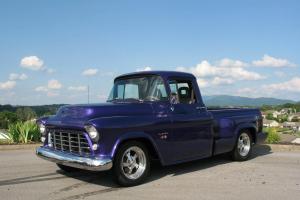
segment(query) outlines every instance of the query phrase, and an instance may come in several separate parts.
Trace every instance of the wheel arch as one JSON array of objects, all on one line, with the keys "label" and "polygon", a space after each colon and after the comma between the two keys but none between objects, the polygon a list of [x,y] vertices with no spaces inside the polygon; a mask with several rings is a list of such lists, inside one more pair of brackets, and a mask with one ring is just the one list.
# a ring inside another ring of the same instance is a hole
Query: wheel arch
[{"label": "wheel arch", "polygon": [[153,139],[149,136],[143,133],[129,133],[122,136],[122,137],[118,139],[114,146],[111,157],[114,159],[115,156],[119,148],[124,144],[130,141],[137,141],[143,143],[146,147],[149,152],[150,156],[150,158],[159,160],[161,164],[163,163],[162,158]]},{"label": "wheel arch", "polygon": [[256,143],[256,130],[257,130],[255,125],[250,123],[244,123],[246,124],[242,124],[237,127],[235,131],[235,138],[236,140],[240,133],[242,133],[244,131],[248,131],[251,135],[253,141],[251,142]]}]

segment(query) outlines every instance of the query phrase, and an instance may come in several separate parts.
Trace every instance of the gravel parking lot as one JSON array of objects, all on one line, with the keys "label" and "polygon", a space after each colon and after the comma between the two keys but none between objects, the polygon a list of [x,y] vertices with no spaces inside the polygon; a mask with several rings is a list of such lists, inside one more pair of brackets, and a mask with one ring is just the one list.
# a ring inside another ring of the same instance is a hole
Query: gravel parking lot
[{"label": "gravel parking lot", "polygon": [[232,199],[299,199],[300,195],[300,151],[291,151],[284,149],[277,149],[271,150],[269,146],[263,145],[255,148],[253,157],[249,161],[243,162],[231,162],[226,155],[216,157],[169,167],[162,167],[155,163],[149,181],[142,185],[129,188],[121,188],[114,184],[111,173],[107,172],[98,173],[81,171],[74,173],[66,174],[58,169],[55,164],[40,159],[36,157],[33,150],[0,150],[0,156],[1,160],[0,167],[0,189],[1,199],[10,200],[15,200],[20,199],[24,200],[45,199],[65,200],[80,199],[99,199],[103,200],[108,199],[149,199],[153,200],[162,199]]}]

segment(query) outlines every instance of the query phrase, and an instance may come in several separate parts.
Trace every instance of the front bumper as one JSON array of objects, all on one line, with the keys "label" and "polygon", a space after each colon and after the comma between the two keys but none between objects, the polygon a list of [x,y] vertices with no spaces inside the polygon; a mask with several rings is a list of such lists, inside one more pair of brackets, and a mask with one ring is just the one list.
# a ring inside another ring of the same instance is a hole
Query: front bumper
[{"label": "front bumper", "polygon": [[36,150],[36,154],[40,157],[49,161],[51,161],[60,164],[72,167],[77,168],[93,171],[103,171],[108,170],[112,168],[112,160],[107,158],[93,158],[83,157],[77,156],[72,154],[54,150],[50,149],[46,147],[38,147]]},{"label": "front bumper", "polygon": [[267,135],[266,133],[262,132],[258,132],[256,135],[256,144],[261,144],[265,142]]}]

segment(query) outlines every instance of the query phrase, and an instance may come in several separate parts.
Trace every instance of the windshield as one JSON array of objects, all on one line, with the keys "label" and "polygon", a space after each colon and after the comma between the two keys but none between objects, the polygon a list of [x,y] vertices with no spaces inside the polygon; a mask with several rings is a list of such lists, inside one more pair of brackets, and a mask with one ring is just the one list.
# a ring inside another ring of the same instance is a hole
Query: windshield
[{"label": "windshield", "polygon": [[108,101],[117,101],[115,100],[128,101],[132,100],[135,101],[164,101],[168,99],[167,94],[163,80],[160,76],[152,75],[148,75],[150,76],[136,77],[117,80],[116,80],[112,89],[109,96]]}]

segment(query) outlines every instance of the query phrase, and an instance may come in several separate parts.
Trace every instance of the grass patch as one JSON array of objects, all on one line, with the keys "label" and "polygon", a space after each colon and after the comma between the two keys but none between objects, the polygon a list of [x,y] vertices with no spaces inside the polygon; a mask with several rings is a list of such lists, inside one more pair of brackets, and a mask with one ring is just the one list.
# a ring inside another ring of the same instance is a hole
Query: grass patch
[{"label": "grass patch", "polygon": [[27,122],[18,122],[14,124],[10,124],[9,126],[8,133],[9,138],[10,138],[9,142],[12,143],[27,143],[38,142],[40,137],[40,134],[37,125],[34,123],[29,121]]}]

